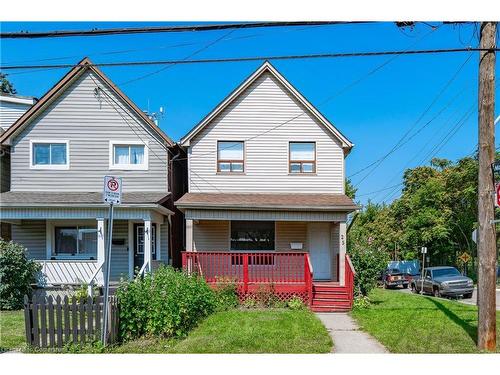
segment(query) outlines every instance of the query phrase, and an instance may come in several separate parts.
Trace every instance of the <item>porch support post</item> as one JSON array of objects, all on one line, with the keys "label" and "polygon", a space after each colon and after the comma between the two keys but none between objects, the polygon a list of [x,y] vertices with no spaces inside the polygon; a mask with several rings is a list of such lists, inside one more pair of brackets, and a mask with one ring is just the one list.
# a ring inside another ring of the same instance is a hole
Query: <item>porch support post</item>
[{"label": "porch support post", "polygon": [[152,263],[152,227],[151,220],[144,220],[144,263],[147,263],[146,269],[144,269],[148,272],[151,272],[152,266],[151,261]]},{"label": "porch support post", "polygon": [[[103,268],[105,257],[105,236],[106,238],[105,231],[105,218],[97,218],[97,267],[101,267],[100,271],[97,274],[92,282],[97,285],[102,284],[104,279],[104,272]],[[88,293],[91,297],[93,294],[93,288],[90,282],[88,288]]]},{"label": "porch support post", "polygon": [[185,226],[186,234],[186,240],[185,247],[186,251],[193,251],[193,220],[187,219],[186,220],[186,228]]},{"label": "porch support post", "polygon": [[97,234],[98,232],[97,241],[97,262],[98,266],[99,266],[104,263],[105,255],[105,222],[104,218],[97,218]]},{"label": "porch support post", "polygon": [[347,227],[346,222],[340,222],[339,225],[339,282],[341,286],[345,286],[346,282],[345,277],[345,269],[346,247],[346,231]]}]

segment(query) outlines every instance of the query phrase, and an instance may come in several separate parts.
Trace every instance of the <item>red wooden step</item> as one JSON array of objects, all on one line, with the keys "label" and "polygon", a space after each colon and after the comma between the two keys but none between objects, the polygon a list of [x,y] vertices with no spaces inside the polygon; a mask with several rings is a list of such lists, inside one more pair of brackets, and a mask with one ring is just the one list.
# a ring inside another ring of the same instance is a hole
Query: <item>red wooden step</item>
[{"label": "red wooden step", "polygon": [[345,292],[333,292],[327,291],[329,292],[323,291],[319,291],[321,292],[314,292],[313,295],[316,299],[316,297],[319,298],[350,298],[349,293]]},{"label": "red wooden step", "polygon": [[327,286],[317,285],[313,285],[313,291],[322,291],[341,292],[348,292],[347,288],[338,286]]},{"label": "red wooden step", "polygon": [[312,302],[312,306],[330,306],[347,307],[351,308],[351,301],[347,300],[313,300]]}]

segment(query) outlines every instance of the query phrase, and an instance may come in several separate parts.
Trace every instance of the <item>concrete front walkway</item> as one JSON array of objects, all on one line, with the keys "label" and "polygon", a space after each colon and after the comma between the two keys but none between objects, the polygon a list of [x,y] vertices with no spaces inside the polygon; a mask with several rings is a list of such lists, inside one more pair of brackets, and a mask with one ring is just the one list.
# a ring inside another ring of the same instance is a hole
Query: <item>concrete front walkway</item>
[{"label": "concrete front walkway", "polygon": [[333,351],[336,353],[388,353],[386,348],[366,332],[360,331],[358,326],[348,313],[315,313],[319,318],[327,329],[334,342],[334,347]]}]

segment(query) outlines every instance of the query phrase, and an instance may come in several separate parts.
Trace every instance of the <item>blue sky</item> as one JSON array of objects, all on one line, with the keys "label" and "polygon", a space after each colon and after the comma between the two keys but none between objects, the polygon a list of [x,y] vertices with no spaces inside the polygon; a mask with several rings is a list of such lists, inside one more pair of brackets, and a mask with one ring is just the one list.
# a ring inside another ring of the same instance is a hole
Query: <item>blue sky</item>
[{"label": "blue sky", "polygon": [[[370,199],[376,202],[389,201],[398,196],[399,188],[389,189],[377,194],[368,193],[398,184],[405,168],[428,162],[431,156],[447,158],[454,160],[472,152],[477,142],[477,75],[478,57],[476,53],[465,63],[470,53],[400,56],[394,59],[389,56],[333,59],[288,60],[272,62],[280,72],[332,121],[356,145],[346,161],[348,176],[371,164],[388,152],[408,130],[413,138],[377,166],[353,176],[352,181],[358,188],[359,200],[363,203]],[[128,61],[163,59],[211,58],[387,50],[475,47],[478,41],[472,25],[444,25],[432,33],[429,26],[420,23],[414,30],[400,30],[392,23],[315,26],[304,27],[213,31],[200,33],[170,33],[22,40],[1,40],[0,52],[1,64],[30,64],[75,63],[87,55],[95,62]],[[102,69],[140,108],[155,111],[164,106],[166,113],[159,126],[176,141],[189,130],[261,63],[261,61],[235,63],[176,65],[158,72],[163,66],[111,67]],[[9,77],[20,94],[40,97],[65,73],[65,69],[35,71],[12,71]],[[2,31],[76,29],[154,25],[159,23],[16,23],[1,23]],[[454,134],[454,127],[473,105],[473,113]],[[366,74],[390,60],[387,64],[372,74]],[[454,80],[448,83],[464,63],[463,67]],[[421,116],[434,101],[427,113]],[[446,89],[435,99],[447,84]]]}]

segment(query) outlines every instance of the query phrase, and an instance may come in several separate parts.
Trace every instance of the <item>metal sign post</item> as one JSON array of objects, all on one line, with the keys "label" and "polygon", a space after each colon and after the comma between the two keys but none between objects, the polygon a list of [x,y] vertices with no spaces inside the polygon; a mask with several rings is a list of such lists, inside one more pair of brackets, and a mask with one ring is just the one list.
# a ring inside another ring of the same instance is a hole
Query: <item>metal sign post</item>
[{"label": "metal sign post", "polygon": [[420,294],[424,295],[423,294],[424,279],[425,261],[425,255],[427,252],[427,247],[421,247],[422,259],[422,263],[421,280],[421,289]]},{"label": "metal sign post", "polygon": [[105,203],[109,203],[109,213],[107,237],[107,243],[104,262],[104,295],[103,318],[101,337],[102,344],[107,346],[109,311],[109,284],[111,264],[111,250],[112,246],[113,224],[114,204],[121,204],[122,186],[122,179],[111,176],[104,176],[104,184],[103,199]]}]

